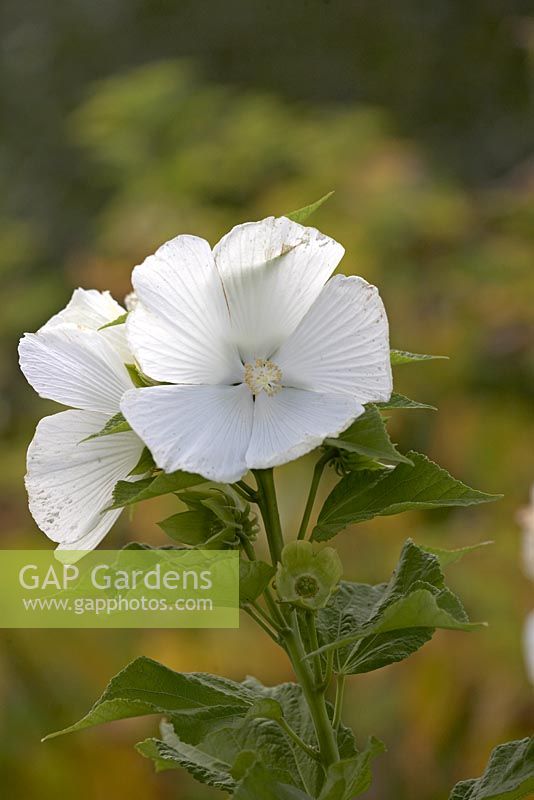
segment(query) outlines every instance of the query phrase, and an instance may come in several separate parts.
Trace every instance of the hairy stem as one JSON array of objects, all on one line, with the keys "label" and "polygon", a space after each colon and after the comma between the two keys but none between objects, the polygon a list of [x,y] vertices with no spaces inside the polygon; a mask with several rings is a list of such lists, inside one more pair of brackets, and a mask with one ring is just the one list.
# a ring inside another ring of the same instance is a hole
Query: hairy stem
[{"label": "hairy stem", "polygon": [[324,454],[316,464],[314,470],[309,492],[301,523],[299,529],[297,537],[300,540],[305,538],[307,531],[311,514],[313,509],[319,484],[325,467],[329,459],[329,454]]}]

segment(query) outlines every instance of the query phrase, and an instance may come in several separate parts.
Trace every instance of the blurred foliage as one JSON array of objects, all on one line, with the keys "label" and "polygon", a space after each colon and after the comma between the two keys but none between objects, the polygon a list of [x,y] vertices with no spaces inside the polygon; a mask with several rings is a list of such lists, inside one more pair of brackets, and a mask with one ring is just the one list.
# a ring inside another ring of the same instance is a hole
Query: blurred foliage
[{"label": "blurred foliage", "polygon": [[[390,411],[393,440],[429,454],[472,486],[506,495],[502,502],[488,507],[378,519],[345,532],[336,540],[351,578],[373,582],[387,579],[402,541],[410,534],[417,542],[452,548],[490,538],[496,542],[451,568],[450,580],[474,618],[490,620],[490,632],[470,635],[443,633],[408,661],[351,681],[349,693],[357,735],[378,734],[389,746],[369,798],[440,800],[459,778],[480,774],[494,744],[526,735],[532,726],[534,702],[521,660],[521,632],[524,613],[532,604],[520,572],[515,511],[525,503],[534,474],[532,401],[534,393],[532,266],[534,247],[534,167],[527,157],[532,128],[528,75],[532,23],[525,18],[530,4],[507,2],[372,4],[311,0],[283,6],[288,27],[281,28],[279,2],[180,3],[182,18],[170,2],[59,3],[51,5],[7,0],[2,9],[7,26],[2,89],[8,115],[0,139],[1,232],[0,267],[5,301],[0,318],[0,510],[5,547],[49,546],[28,514],[22,480],[25,450],[37,418],[56,409],[33,395],[18,373],[14,350],[21,331],[35,329],[64,304],[75,286],[110,288],[119,301],[129,290],[130,269],[167,238],[187,231],[215,241],[234,224],[299,208],[335,188],[335,194],[310,221],[342,242],[348,251],[340,268],[377,283],[386,303],[394,347],[451,355],[451,360],[396,368],[396,390],[440,408],[439,412]],[[150,722],[129,721],[58,742],[39,744],[40,735],[75,720],[115,672],[139,653],[178,669],[215,671],[238,679],[255,672],[267,683],[292,677],[284,659],[244,621],[236,632],[102,631],[4,631],[0,655],[0,768],[8,795],[48,800],[59,794],[92,800],[113,796],[139,800],[206,800],[220,796],[176,774],[156,776],[130,746],[153,729]],[[132,538],[161,543],[162,534],[153,521],[179,509],[164,498],[139,507],[130,521],[125,514],[111,537],[115,546]],[[281,469],[278,480],[285,521],[295,529],[313,464],[309,458]],[[200,54],[195,31],[206,30],[201,63],[172,59],[174,53]]]}]

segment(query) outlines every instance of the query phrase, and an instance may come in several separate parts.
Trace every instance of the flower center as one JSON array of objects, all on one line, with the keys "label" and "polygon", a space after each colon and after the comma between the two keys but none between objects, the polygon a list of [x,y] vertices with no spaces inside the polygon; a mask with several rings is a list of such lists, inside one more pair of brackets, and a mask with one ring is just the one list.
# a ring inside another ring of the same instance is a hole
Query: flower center
[{"label": "flower center", "polygon": [[302,575],[295,581],[295,590],[298,595],[305,598],[310,598],[315,596],[319,590],[319,585],[316,579],[311,575]]},{"label": "flower center", "polygon": [[254,363],[246,363],[244,366],[244,380],[253,394],[257,396],[263,389],[269,397],[275,394],[281,389],[281,383],[282,373],[279,367],[272,361],[258,358]]}]

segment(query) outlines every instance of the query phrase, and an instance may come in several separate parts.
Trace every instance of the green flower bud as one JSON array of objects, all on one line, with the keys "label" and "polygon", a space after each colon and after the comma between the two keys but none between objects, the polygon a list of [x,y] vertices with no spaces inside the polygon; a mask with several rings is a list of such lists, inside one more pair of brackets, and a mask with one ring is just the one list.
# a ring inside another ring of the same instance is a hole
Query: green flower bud
[{"label": "green flower bud", "polygon": [[331,546],[315,552],[313,545],[306,541],[295,541],[286,545],[282,551],[281,562],[278,566],[276,577],[276,588],[281,601],[312,610],[316,610],[326,605],[332,593],[336,588],[342,575],[342,564],[336,551]]},{"label": "green flower bud", "polygon": [[186,541],[182,532],[181,540],[187,544],[206,549],[227,549],[238,548],[244,539],[254,541],[259,530],[256,514],[251,513],[250,505],[243,500],[231,487],[209,486],[179,493],[179,497],[189,509],[189,515],[194,514],[195,530],[191,529],[196,541]]}]

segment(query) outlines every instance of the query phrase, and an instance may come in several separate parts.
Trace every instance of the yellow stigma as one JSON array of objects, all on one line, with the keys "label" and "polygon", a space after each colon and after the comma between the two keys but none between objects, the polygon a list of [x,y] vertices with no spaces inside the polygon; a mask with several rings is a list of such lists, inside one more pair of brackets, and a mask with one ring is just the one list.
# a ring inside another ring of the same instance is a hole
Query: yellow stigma
[{"label": "yellow stigma", "polygon": [[269,396],[276,394],[281,388],[281,383],[282,373],[280,369],[276,364],[269,360],[257,358],[255,363],[246,363],[244,366],[244,380],[253,394],[257,395],[263,390]]}]

